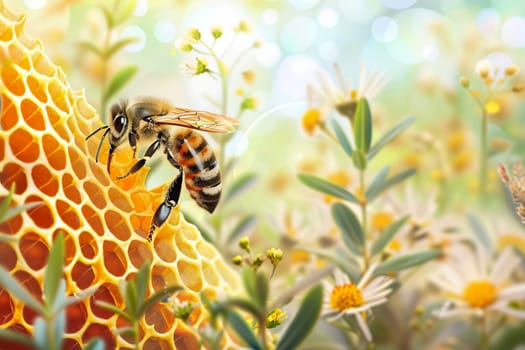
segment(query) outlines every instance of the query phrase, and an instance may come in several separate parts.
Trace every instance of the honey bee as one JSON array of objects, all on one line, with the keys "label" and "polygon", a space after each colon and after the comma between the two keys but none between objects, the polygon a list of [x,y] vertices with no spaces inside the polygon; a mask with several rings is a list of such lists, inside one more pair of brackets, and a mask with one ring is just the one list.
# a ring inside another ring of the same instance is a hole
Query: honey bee
[{"label": "honey bee", "polygon": [[168,188],[164,201],[156,210],[153,216],[147,241],[151,241],[154,233],[168,218],[172,208],[177,205],[181,193],[183,174],[186,187],[190,195],[199,206],[212,213],[219,202],[222,187],[219,165],[213,152],[204,137],[190,129],[219,133],[228,133],[234,131],[234,125],[238,123],[235,119],[222,115],[209,112],[182,108],[173,106],[163,99],[151,97],[139,97],[115,103],[110,109],[111,118],[109,125],[105,125],[97,129],[87,136],[86,140],[104,129],[102,137],[98,146],[95,158],[97,162],[104,139],[108,136],[109,146],[107,169],[109,175],[112,157],[116,149],[127,141],[132,149],[134,159],[136,155],[138,142],[151,142],[142,158],[138,159],[124,175],[117,177],[117,181],[122,179],[140,170],[160,148],[165,155],[170,164],[177,169],[178,173]]}]

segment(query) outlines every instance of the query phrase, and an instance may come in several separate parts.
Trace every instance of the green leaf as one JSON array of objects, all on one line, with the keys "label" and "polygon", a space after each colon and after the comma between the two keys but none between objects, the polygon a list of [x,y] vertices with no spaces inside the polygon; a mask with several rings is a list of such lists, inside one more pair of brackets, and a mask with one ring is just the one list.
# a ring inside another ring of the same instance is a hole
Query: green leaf
[{"label": "green leaf", "polygon": [[363,154],[367,153],[370,147],[372,136],[372,120],[370,108],[368,102],[366,98],[362,98],[358,101],[354,119],[353,129],[354,131],[354,137],[356,148],[360,150]]},{"label": "green leaf", "polygon": [[[64,336],[66,328],[66,313],[64,309],[56,314],[55,315],[53,319],[54,333],[54,337],[55,343],[53,348],[56,349],[61,349],[63,348],[63,344]],[[49,349],[49,347],[46,348]]]},{"label": "green leaf", "polygon": [[139,309],[137,314],[138,318],[142,317],[148,309],[157,304],[167,297],[171,296],[173,294],[178,291],[183,290],[183,287],[179,286],[170,286],[158,291],[152,295],[140,305]]},{"label": "green leaf", "polygon": [[148,261],[143,264],[138,271],[135,280],[137,291],[137,299],[139,306],[145,298],[147,289],[148,289],[150,272],[151,266],[151,262]]},{"label": "green leaf", "polygon": [[110,303],[98,300],[94,303],[98,306],[116,314],[125,319],[131,322],[133,321],[133,315],[129,314]]},{"label": "green leaf", "polygon": [[359,264],[352,256],[346,255],[340,251],[336,250],[336,251],[324,249],[312,248],[306,247],[296,248],[309,252],[327,260],[332,262],[348,274],[354,282],[360,278]]},{"label": "green leaf", "polygon": [[376,175],[368,187],[365,194],[365,195],[368,201],[370,199],[368,198],[373,198],[377,195],[377,191],[379,191],[383,185],[388,175],[390,168],[391,167],[387,166],[381,169]]},{"label": "green leaf", "polygon": [[120,12],[119,10],[119,13],[116,19],[116,24],[120,24],[122,23],[131,17],[137,5],[137,0],[126,0],[124,6]]},{"label": "green leaf", "polygon": [[31,338],[27,335],[9,329],[1,328],[0,329],[0,339],[16,342],[29,347],[34,348],[36,345],[33,340],[32,338]]},{"label": "green leaf", "polygon": [[493,250],[492,246],[492,242],[490,238],[490,233],[486,229],[486,228],[483,224],[479,219],[479,218],[472,214],[468,214],[467,217],[468,222],[474,234],[476,235],[477,241],[479,241],[488,252]]},{"label": "green leaf", "polygon": [[266,305],[268,296],[269,288],[269,284],[268,277],[262,272],[257,272],[255,278],[255,288],[256,294],[254,295],[254,299],[257,303],[260,308],[260,309],[264,309],[265,305]]},{"label": "green leaf", "polygon": [[381,253],[384,249],[390,242],[399,230],[406,222],[410,217],[407,215],[396,221],[389,226],[384,233],[381,234],[372,245],[371,252],[372,256]]},{"label": "green leaf", "polygon": [[53,345],[48,343],[51,341],[48,338],[45,320],[41,317],[36,317],[33,324],[33,337],[36,347],[36,349],[41,350],[45,350],[52,347]]},{"label": "green leaf", "polygon": [[141,39],[137,37],[125,37],[113,43],[103,54],[101,52],[101,56],[107,60],[108,60],[120,50],[127,46],[141,41]]},{"label": "green leaf", "polygon": [[256,286],[255,277],[256,277],[255,272],[250,268],[246,267],[242,270],[241,274],[243,285],[247,295],[256,295],[256,290],[255,284]]},{"label": "green leaf", "polygon": [[2,223],[6,221],[5,216],[9,207],[10,203],[12,202],[12,198],[15,190],[15,185],[16,184],[12,183],[10,190],[6,197],[4,198],[0,204],[0,222],[2,222]]},{"label": "green leaf", "polygon": [[298,176],[299,180],[309,187],[321,192],[347,201],[352,203],[359,204],[359,201],[356,196],[351,193],[347,190],[342,187],[330,182],[316,176],[311,175],[307,174],[299,174]]},{"label": "green leaf", "polygon": [[105,343],[102,339],[98,338],[94,338],[89,341],[89,342],[84,348],[84,350],[105,350]]},{"label": "green leaf", "polygon": [[336,137],[338,140],[343,149],[346,153],[347,155],[352,156],[353,150],[353,148],[345,133],[341,127],[338,122],[333,119],[332,120],[332,124]]},{"label": "green leaf", "polygon": [[[93,286],[89,288],[81,291],[78,294],[62,298],[57,298],[56,303],[54,307],[55,312],[61,311],[70,305],[78,302],[90,296],[96,292],[99,286]],[[66,281],[63,278],[60,285],[62,286],[62,283]],[[60,291],[58,294],[60,297]],[[65,287],[65,282],[63,286]],[[65,292],[61,294],[65,294]]]},{"label": "green leaf", "polygon": [[398,271],[402,270],[418,265],[420,265],[441,255],[441,251],[436,249],[433,249],[424,251],[396,256],[383,262],[379,265],[375,271],[375,275],[380,275]]},{"label": "green leaf", "polygon": [[77,46],[90,52],[101,58],[105,56],[104,55],[101,50],[101,49],[91,42],[89,41],[80,41],[76,43]]},{"label": "green leaf", "polygon": [[365,241],[362,227],[353,211],[345,205],[341,203],[334,203],[332,206],[331,211],[335,221],[341,232],[343,241],[349,250],[360,256],[362,255],[364,245]]},{"label": "green leaf", "polygon": [[297,348],[310,332],[313,328],[320,314],[322,303],[323,291],[322,287],[318,285],[309,290],[309,291],[303,300],[294,318],[287,328],[285,332],[281,337],[276,347],[276,350],[291,350]]},{"label": "green leaf", "polygon": [[0,223],[1,223],[5,222],[18,215],[22,212],[32,209],[42,204],[43,203],[39,201],[37,202],[32,202],[24,204],[21,204],[7,209],[7,210],[3,217],[0,217]]},{"label": "green leaf", "polygon": [[45,276],[43,284],[43,291],[45,298],[45,302],[48,308],[50,308],[55,305],[55,301],[60,282],[63,276],[63,272],[65,249],[64,237],[62,232],[59,232],[54,240],[48,256],[47,266],[45,272]]},{"label": "green leaf", "polygon": [[244,174],[235,179],[233,183],[229,187],[222,201],[228,201],[232,199],[241,193],[246,190],[252,185],[253,185],[257,177],[254,173],[247,173],[249,174]]},{"label": "green leaf", "polygon": [[416,173],[417,170],[415,168],[411,168],[400,172],[384,181],[381,185],[379,185],[375,188],[373,192],[368,193],[367,199],[369,202],[375,199],[378,195],[392,187],[398,184]]},{"label": "green leaf", "polygon": [[105,5],[101,3],[98,6],[103,14],[106,21],[107,29],[110,30],[115,26],[115,20],[113,12],[108,9]]},{"label": "green leaf", "polygon": [[11,276],[10,272],[1,266],[0,267],[0,284],[5,289],[10,292],[11,296],[21,301],[39,314],[44,315],[46,311],[43,305],[26,290],[21,284],[18,280]]},{"label": "green leaf", "polygon": [[240,298],[230,298],[222,302],[216,304],[216,308],[222,313],[226,313],[229,309],[230,310],[234,308],[238,308],[253,315],[256,318],[263,310],[251,300]]},{"label": "green leaf", "polygon": [[183,214],[183,215],[187,222],[196,226],[200,233],[203,238],[207,241],[214,245],[215,245],[215,240],[213,235],[204,227],[188,212],[182,209],[181,210]]},{"label": "green leaf", "polygon": [[135,319],[138,319],[137,315],[138,307],[139,307],[138,303],[142,301],[137,300],[137,290],[135,281],[128,281],[126,285],[125,294],[125,303],[127,312]]},{"label": "green leaf", "polygon": [[227,240],[227,243],[232,243],[236,240],[247,231],[255,224],[256,220],[256,215],[247,215],[241,219],[233,229]]},{"label": "green leaf", "polygon": [[415,121],[415,117],[410,117],[405,119],[391,129],[382,136],[370,149],[367,154],[368,161],[370,160],[389,142],[397,136]]},{"label": "green leaf", "polygon": [[366,158],[364,154],[360,149],[356,149],[352,154],[352,160],[353,162],[355,167],[360,170],[365,170],[367,166],[367,162]]},{"label": "green leaf", "polygon": [[229,310],[226,319],[227,323],[235,332],[246,344],[249,348],[258,350],[263,348],[262,347],[254,333],[252,329],[243,318],[240,314],[232,310]]},{"label": "green leaf", "polygon": [[104,101],[108,101],[128,83],[138,71],[138,67],[134,65],[132,66],[128,66],[121,69],[114,75],[109,84],[104,94]]}]

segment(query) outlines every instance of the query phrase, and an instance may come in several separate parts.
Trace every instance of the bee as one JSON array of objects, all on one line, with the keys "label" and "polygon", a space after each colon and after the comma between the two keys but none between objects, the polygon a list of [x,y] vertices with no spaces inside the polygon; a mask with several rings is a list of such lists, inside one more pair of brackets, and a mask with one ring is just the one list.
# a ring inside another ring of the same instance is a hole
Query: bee
[{"label": "bee", "polygon": [[238,123],[235,119],[222,115],[209,112],[182,108],[173,106],[165,100],[153,97],[139,97],[131,99],[127,99],[113,105],[110,109],[110,123],[97,129],[87,136],[86,141],[99,132],[104,130],[103,134],[97,149],[95,158],[97,162],[104,139],[108,137],[109,147],[106,172],[110,173],[112,157],[116,149],[121,145],[127,142],[131,147],[135,159],[138,142],[145,142],[150,143],[142,158],[138,159],[124,175],[117,177],[117,182],[138,171],[160,150],[164,153],[169,163],[179,171],[169,186],[164,199],[153,215],[147,241],[151,241],[155,230],[164,224],[169,216],[172,209],[179,201],[183,178],[187,189],[190,195],[199,206],[212,213],[219,202],[222,186],[219,165],[213,152],[204,137],[194,130],[218,133],[228,133],[234,131],[234,125]]}]

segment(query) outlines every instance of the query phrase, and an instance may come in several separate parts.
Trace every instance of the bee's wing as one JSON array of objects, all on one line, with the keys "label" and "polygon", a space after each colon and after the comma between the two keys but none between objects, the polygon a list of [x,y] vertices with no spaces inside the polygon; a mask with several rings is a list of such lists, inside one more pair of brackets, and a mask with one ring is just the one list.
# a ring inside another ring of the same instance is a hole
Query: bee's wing
[{"label": "bee's wing", "polygon": [[219,133],[227,133],[235,131],[234,125],[239,124],[237,120],[223,115],[212,113],[210,112],[173,107],[167,114],[161,115],[151,116],[155,124],[162,125],[169,125],[180,126],[205,131]]}]

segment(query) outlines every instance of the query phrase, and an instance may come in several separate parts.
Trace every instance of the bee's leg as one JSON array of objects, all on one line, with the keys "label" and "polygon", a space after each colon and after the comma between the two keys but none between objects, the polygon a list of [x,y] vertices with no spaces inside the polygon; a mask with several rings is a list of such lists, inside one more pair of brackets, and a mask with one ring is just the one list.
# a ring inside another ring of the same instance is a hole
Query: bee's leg
[{"label": "bee's leg", "polygon": [[136,157],[137,141],[138,136],[136,131],[132,129],[129,133],[128,135],[129,143],[132,149],[133,153],[133,158],[135,158]]},{"label": "bee's leg", "polygon": [[145,153],[143,158],[139,159],[130,169],[125,175],[120,176],[116,178],[118,182],[119,181],[138,171],[145,165],[146,161],[150,159],[155,153],[159,148],[161,144],[161,139],[159,138],[153,143],[149,146]]},{"label": "bee's leg", "polygon": [[168,158],[171,164],[175,166],[179,171],[176,177],[171,184],[166,194],[166,197],[164,201],[156,210],[153,216],[151,225],[148,237],[148,241],[152,242],[151,241],[154,233],[156,229],[160,227],[168,218],[173,207],[177,205],[180,196],[183,178],[183,171],[181,166],[173,160],[173,159],[168,153]]}]

